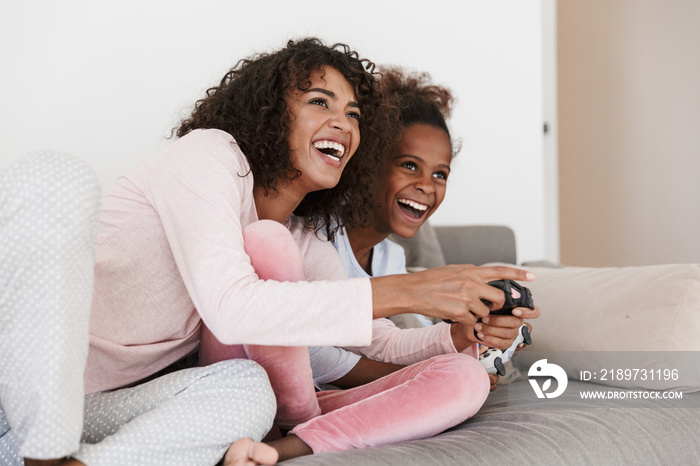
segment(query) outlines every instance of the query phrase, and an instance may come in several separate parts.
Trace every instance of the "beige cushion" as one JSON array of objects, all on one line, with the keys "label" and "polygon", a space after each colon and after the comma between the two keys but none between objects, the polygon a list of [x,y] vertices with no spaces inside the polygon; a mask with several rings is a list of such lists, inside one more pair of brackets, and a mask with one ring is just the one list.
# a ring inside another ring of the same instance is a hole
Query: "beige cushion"
[{"label": "beige cushion", "polygon": [[622,368],[655,370],[677,368],[678,380],[645,381],[641,380],[594,380],[605,385],[661,389],[678,388],[700,390],[700,264],[673,264],[666,265],[613,268],[595,268],[567,267],[555,269],[543,267],[523,267],[534,272],[537,278],[534,282],[522,283],[532,290],[534,303],[541,308],[541,317],[533,321],[533,344],[517,355],[513,361],[524,374],[535,361],[549,355],[549,362],[560,365],[571,379],[580,379],[582,371],[599,371]]}]

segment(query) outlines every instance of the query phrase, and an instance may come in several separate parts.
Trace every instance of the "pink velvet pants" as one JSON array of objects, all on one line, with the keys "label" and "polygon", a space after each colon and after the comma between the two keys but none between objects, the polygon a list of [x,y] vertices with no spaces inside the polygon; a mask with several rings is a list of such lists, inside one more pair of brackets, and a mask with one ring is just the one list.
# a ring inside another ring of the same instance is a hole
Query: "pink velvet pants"
[{"label": "pink velvet pants", "polygon": [[[314,453],[345,450],[393,443],[432,436],[473,416],[483,404],[489,392],[489,377],[475,358],[462,354],[448,354],[434,357],[407,367],[365,385],[346,390],[315,391],[307,347],[276,347],[249,345],[222,345],[207,328],[203,328],[200,351],[200,364],[206,365],[226,359],[245,358],[254,360],[266,369],[277,400],[277,413],[276,422],[282,429],[289,429],[311,447]],[[250,225],[244,229],[245,247],[259,278],[281,281],[295,281],[304,279],[302,256],[289,231],[277,222],[265,220]]]}]

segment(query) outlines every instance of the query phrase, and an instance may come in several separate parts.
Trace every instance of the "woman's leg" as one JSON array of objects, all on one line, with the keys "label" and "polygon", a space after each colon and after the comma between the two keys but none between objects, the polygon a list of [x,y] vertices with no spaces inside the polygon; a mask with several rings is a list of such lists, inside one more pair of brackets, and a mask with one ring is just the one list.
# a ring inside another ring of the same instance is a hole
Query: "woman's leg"
[{"label": "woman's leg", "polygon": [[224,455],[232,444],[240,439],[250,439],[254,442],[260,441],[272,424],[275,411],[275,400],[265,373],[258,364],[246,360],[231,360],[204,367],[191,368],[172,373],[135,387],[89,395],[85,400],[85,425],[81,447],[75,457],[89,465],[175,465],[216,464]]},{"label": "woman's leg", "polygon": [[100,195],[99,184],[92,170],[79,160],[60,154],[46,152],[33,154],[19,161],[0,177],[0,338],[0,464],[22,464],[21,457],[46,460],[68,456],[78,450],[83,422],[83,374],[87,357],[89,314],[91,304],[94,261],[94,247]]},{"label": "woman's leg", "polygon": [[461,354],[450,354],[435,357],[410,366],[366,385],[343,391],[319,392],[319,401],[324,414],[292,429],[291,433],[299,437],[317,453],[367,447],[429,437],[456,425],[474,415],[484,403],[489,392],[489,380],[485,371],[475,358]]},{"label": "woman's leg", "polygon": [[[200,364],[204,365],[223,360],[237,358],[246,358],[256,361],[266,370],[277,399],[276,425],[287,430],[320,414],[321,410],[317,402],[307,347],[284,347],[249,345],[222,345],[205,326],[202,331],[200,350]],[[290,232],[280,223],[268,220],[262,220],[246,227],[243,232],[246,251],[259,278],[266,280],[287,281],[297,281],[305,279],[303,258]]]}]

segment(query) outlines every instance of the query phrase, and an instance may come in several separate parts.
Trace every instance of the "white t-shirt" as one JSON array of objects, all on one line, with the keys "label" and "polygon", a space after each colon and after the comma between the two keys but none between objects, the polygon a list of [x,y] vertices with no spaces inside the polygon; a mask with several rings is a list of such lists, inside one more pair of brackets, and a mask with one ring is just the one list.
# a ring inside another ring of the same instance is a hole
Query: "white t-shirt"
[{"label": "white t-shirt", "polygon": [[341,229],[336,236],[333,243],[340,256],[349,278],[368,278],[372,276],[380,276],[402,274],[406,274],[406,263],[404,250],[401,246],[386,239],[374,246],[373,250],[371,267],[372,275],[369,275],[360,265],[357,261],[345,231]]}]

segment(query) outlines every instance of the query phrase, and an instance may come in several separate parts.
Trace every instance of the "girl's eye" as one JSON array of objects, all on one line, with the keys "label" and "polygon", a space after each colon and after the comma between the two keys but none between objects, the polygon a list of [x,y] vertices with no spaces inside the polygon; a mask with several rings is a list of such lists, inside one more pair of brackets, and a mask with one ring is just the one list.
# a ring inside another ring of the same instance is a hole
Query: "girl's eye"
[{"label": "girl's eye", "polygon": [[322,106],[327,108],[328,106],[328,104],[326,100],[322,98],[315,98],[310,101],[311,104]]},{"label": "girl's eye", "polygon": [[401,166],[410,170],[415,171],[417,170],[417,165],[413,162],[405,162],[401,163]]},{"label": "girl's eye", "polygon": [[449,174],[443,171],[440,171],[433,174],[434,177],[444,180],[447,180]]},{"label": "girl's eye", "polygon": [[350,112],[346,115],[349,116],[351,118],[355,119],[359,121],[361,120],[361,115],[357,112]]}]

